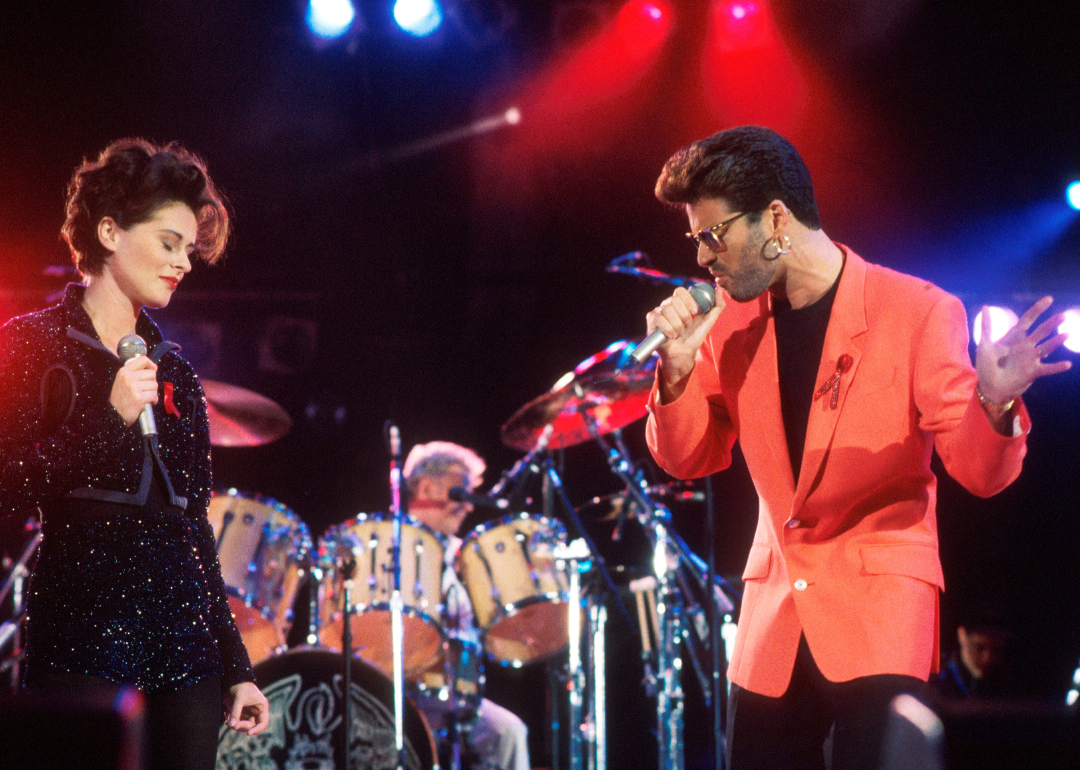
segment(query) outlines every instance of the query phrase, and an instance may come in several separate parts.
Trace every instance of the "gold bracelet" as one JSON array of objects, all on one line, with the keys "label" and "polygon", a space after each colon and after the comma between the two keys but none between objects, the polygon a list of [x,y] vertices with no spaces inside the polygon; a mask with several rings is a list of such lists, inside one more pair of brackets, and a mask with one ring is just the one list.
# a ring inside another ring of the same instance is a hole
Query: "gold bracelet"
[{"label": "gold bracelet", "polygon": [[981,390],[981,386],[977,384],[976,391],[976,396],[979,402],[988,412],[997,417],[1001,417],[1007,414],[1013,407],[1015,403],[1015,399],[1010,400],[1005,405],[1000,405],[992,401],[984,395]]}]

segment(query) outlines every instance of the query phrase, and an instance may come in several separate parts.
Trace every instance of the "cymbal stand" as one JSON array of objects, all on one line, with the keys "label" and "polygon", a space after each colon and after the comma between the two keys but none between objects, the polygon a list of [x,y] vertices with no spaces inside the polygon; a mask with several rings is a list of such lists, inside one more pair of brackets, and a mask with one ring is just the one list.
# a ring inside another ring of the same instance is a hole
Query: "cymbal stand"
[{"label": "cymbal stand", "polygon": [[671,514],[667,508],[651,499],[642,473],[633,464],[617,430],[611,444],[598,431],[592,430],[594,438],[604,452],[613,473],[626,483],[629,496],[642,514],[642,521],[653,548],[652,564],[656,587],[657,636],[655,682],[657,697],[657,718],[659,749],[659,767],[663,770],[684,770],[683,726],[684,692],[681,685],[681,661],[678,644],[685,636],[685,602],[679,590],[678,570],[688,559],[684,554],[689,550],[670,526]]},{"label": "cymbal stand", "polygon": [[584,755],[583,751],[585,722],[583,718],[586,677],[581,658],[582,629],[581,624],[581,586],[579,561],[572,558],[569,562],[569,599],[568,603],[569,639],[569,660],[568,664],[569,686],[569,750],[570,770],[583,770]]},{"label": "cymbal stand", "polygon": [[[585,759],[584,748],[586,738],[591,748],[590,768],[595,768],[596,746],[603,746],[606,752],[606,735],[600,736],[597,729],[603,725],[603,716],[597,724],[598,713],[595,709],[595,689],[603,684],[593,680],[594,706],[592,717],[587,724],[582,719],[587,681],[581,663],[580,653],[582,640],[581,619],[581,596],[580,573],[582,566],[592,566],[601,578],[606,591],[630,628],[635,629],[636,623],[624,604],[596,544],[585,529],[577,512],[567,496],[558,472],[550,456],[543,461],[542,469],[548,490],[558,498],[585,545],[588,551],[569,560],[570,584],[568,608],[570,663],[568,686],[570,693],[570,770],[581,770]],[[593,645],[593,655],[604,650]],[[594,660],[589,669],[596,669]]]}]

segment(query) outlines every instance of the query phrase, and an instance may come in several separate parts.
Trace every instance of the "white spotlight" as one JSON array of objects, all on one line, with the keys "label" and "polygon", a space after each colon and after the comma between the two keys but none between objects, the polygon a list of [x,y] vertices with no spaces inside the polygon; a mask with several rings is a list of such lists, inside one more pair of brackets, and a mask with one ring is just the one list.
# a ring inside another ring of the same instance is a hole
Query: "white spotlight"
[{"label": "white spotlight", "polygon": [[308,26],[312,33],[322,38],[331,39],[339,37],[348,30],[356,15],[354,6],[350,0],[310,0],[307,7],[306,18]]},{"label": "white spotlight", "polygon": [[1075,181],[1066,187],[1066,198],[1070,206],[1075,210],[1080,210],[1080,181]]},{"label": "white spotlight", "polygon": [[1058,327],[1058,331],[1069,335],[1063,346],[1075,353],[1080,353],[1080,307],[1074,307],[1064,311],[1065,318],[1063,323]]},{"label": "white spotlight", "polygon": [[441,25],[443,17],[442,10],[437,0],[396,0],[393,9],[393,17],[401,29],[417,37],[422,37],[432,33]]},{"label": "white spotlight", "polygon": [[[1006,308],[989,305],[988,309],[990,320],[991,340],[996,342],[1010,329],[1017,323],[1018,317],[1014,312]],[[981,342],[982,322],[982,311],[980,310],[976,315],[973,322],[973,336],[976,346]]]}]

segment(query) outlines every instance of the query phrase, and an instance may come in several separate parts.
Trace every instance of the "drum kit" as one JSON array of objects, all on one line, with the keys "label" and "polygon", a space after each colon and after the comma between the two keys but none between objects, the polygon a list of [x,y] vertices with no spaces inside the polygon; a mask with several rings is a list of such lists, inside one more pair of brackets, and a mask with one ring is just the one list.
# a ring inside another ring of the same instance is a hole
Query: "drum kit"
[{"label": "drum kit", "polygon": [[[516,512],[478,526],[452,547],[450,538],[414,520],[401,518],[396,582],[393,516],[365,513],[328,529],[314,544],[301,519],[276,500],[229,490],[213,494],[208,511],[233,612],[262,688],[271,703],[271,729],[253,738],[222,729],[218,770],[264,767],[330,769],[346,744],[349,768],[435,767],[439,757],[432,727],[441,735],[443,752],[457,768],[456,725],[466,726],[476,717],[484,688],[483,658],[514,668],[545,661],[570,649],[566,681],[570,694],[570,768],[606,769],[604,736],[603,629],[609,603],[630,617],[577,513],[566,497],[549,451],[596,440],[604,450],[613,473],[626,483],[615,508],[638,519],[650,535],[655,576],[635,588],[649,692],[657,698],[661,767],[681,768],[681,701],[679,643],[690,643],[694,629],[705,645],[722,635],[703,627],[702,604],[732,610],[708,568],[670,528],[670,512],[656,498],[688,494],[683,487],[647,485],[622,443],[621,428],[644,416],[655,363],[627,367],[632,341],[619,341],[581,363],[548,392],[522,406],[500,430],[503,442],[527,453],[490,491],[491,499],[520,500],[529,476],[539,476],[548,492],[544,514]],[[273,401],[238,388],[210,382],[206,386],[213,444],[247,447],[275,440],[289,430],[288,416]],[[478,639],[443,628],[444,572],[449,567],[458,576],[471,601]],[[306,580],[311,599],[306,647],[285,650],[295,602]],[[395,714],[395,641],[409,697]],[[552,510],[557,499],[581,537],[570,545],[566,528]],[[394,595],[400,595],[402,631],[394,639]],[[343,702],[345,658],[351,660],[348,703]],[[582,590],[581,577],[593,574],[599,590]],[[642,609],[647,594],[652,617]],[[695,670],[706,680],[695,654]]]},{"label": "drum kit", "polygon": [[[347,617],[353,658],[349,678],[349,768],[435,767],[438,762],[432,728],[444,735],[448,725],[468,725],[477,715],[484,688],[484,657],[514,668],[545,660],[567,648],[569,579],[566,562],[554,554],[567,543],[566,528],[557,520],[528,512],[508,515],[475,528],[453,549],[450,538],[411,518],[401,521],[399,586],[403,607],[402,660],[410,697],[405,704],[403,753],[396,752],[393,710],[393,521],[389,515],[364,513],[328,529],[314,544],[306,524],[286,506],[274,499],[230,489],[213,493],[208,510],[230,606],[260,684],[271,705],[271,728],[255,738],[222,729],[217,768],[279,767],[330,770],[343,744],[343,634]],[[277,440],[291,428],[287,414],[270,399],[231,385],[205,380],[212,445],[235,447],[255,446]],[[479,639],[455,638],[442,625],[444,569],[449,565],[458,573],[471,601]],[[286,649],[295,603],[306,580],[312,601],[306,647]]]}]

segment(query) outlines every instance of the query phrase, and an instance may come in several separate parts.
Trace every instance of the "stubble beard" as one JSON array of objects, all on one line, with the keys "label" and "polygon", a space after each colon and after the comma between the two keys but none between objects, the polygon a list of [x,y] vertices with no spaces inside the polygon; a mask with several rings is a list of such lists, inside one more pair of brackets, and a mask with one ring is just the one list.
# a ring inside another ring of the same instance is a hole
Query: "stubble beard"
[{"label": "stubble beard", "polygon": [[763,258],[766,240],[762,238],[757,241],[748,243],[743,248],[740,253],[739,267],[730,277],[727,293],[734,301],[742,303],[753,301],[762,295],[772,285],[776,272],[776,264]]}]

